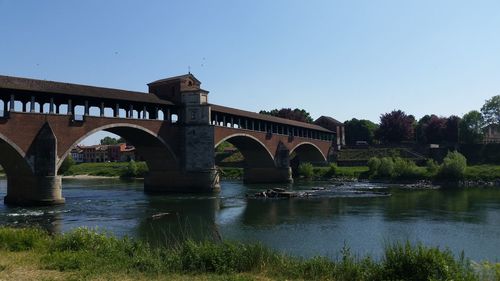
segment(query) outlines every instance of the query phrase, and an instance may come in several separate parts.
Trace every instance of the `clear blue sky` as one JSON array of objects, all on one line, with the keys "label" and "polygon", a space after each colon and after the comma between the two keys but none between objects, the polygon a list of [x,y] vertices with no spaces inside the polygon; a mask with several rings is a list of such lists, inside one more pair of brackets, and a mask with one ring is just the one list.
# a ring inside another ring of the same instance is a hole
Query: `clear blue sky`
[{"label": "clear blue sky", "polygon": [[399,108],[419,118],[430,113],[446,116],[453,114],[460,116],[471,110],[480,108],[485,100],[500,93],[500,1],[424,1],[375,1],[371,0],[321,1],[245,1],[241,0],[213,1],[73,1],[62,0],[41,1],[0,0],[0,74],[136,90],[147,91],[146,83],[162,78],[187,73],[188,65],[210,93],[210,102],[253,111],[285,107],[306,108],[315,118],[326,114],[342,121],[356,117],[378,122],[380,114]]}]

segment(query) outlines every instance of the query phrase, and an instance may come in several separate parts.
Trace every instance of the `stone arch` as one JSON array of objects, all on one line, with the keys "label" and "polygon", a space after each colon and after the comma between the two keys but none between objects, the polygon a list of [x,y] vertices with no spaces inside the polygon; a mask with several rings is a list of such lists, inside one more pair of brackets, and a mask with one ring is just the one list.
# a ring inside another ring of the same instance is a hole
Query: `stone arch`
[{"label": "stone arch", "polygon": [[269,150],[261,141],[254,137],[248,134],[239,133],[227,136],[214,145],[216,147],[225,141],[226,141],[234,145],[241,152],[245,159],[246,165],[249,167],[275,167],[274,156]]},{"label": "stone arch", "polygon": [[33,168],[31,164],[25,159],[26,153],[21,149],[13,142],[2,134],[0,134],[0,164],[3,168],[9,180],[9,175],[15,174],[20,175],[33,175]]},{"label": "stone arch", "polygon": [[125,123],[116,123],[98,127],[87,132],[71,144],[61,156],[57,164],[57,170],[59,169],[63,161],[69,154],[72,149],[83,140],[93,134],[100,131],[106,131],[117,135],[129,141],[144,158],[150,170],[163,170],[178,169],[178,158],[168,143],[164,139],[153,132],[141,126]]},{"label": "stone arch", "polygon": [[327,161],[327,157],[318,146],[310,142],[302,142],[290,150],[290,155],[291,155],[295,153],[296,157],[299,157],[299,161],[302,162],[319,163],[323,163]]}]

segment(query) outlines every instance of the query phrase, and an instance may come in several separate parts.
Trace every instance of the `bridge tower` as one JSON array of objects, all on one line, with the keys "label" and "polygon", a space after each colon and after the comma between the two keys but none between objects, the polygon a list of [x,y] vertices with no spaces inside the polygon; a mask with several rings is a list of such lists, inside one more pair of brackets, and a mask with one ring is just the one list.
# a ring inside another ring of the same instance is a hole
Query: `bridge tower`
[{"label": "bridge tower", "polygon": [[177,122],[180,130],[179,154],[180,169],[177,171],[168,170],[162,171],[150,171],[145,187],[146,191],[159,191],[174,190],[186,192],[209,191],[220,190],[219,176],[215,165],[214,154],[214,127],[211,123],[210,116],[210,106],[208,103],[208,92],[200,88],[201,82],[191,74],[159,80],[148,84],[150,93],[154,94],[161,99],[170,101],[177,105],[179,114]]}]

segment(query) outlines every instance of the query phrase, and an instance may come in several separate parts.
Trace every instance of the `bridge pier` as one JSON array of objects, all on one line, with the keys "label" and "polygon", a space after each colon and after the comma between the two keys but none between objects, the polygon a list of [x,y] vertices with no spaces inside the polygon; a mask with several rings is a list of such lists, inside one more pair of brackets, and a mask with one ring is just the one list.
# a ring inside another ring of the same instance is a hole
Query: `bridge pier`
[{"label": "bridge pier", "polygon": [[[7,159],[7,163],[10,162],[10,173],[7,174],[7,194],[4,199],[5,204],[30,206],[37,205],[51,205],[62,204],[66,201],[62,196],[62,184],[61,177],[57,175],[57,140],[50,125],[46,122],[41,128],[29,149],[27,155],[22,159]],[[26,166],[22,165],[22,161],[27,161]],[[13,158],[14,156],[11,154],[5,156]],[[13,172],[14,168],[17,171]]]},{"label": "bridge pier", "polygon": [[66,201],[62,196],[62,191],[61,176],[13,176],[8,177],[7,195],[4,198],[4,203],[8,205],[27,206],[32,206],[53,205],[62,204]]},{"label": "bridge pier", "polygon": [[292,175],[292,171],[290,167],[282,168],[269,167],[267,168],[244,168],[244,175],[243,179],[245,183],[292,183],[293,181]]}]

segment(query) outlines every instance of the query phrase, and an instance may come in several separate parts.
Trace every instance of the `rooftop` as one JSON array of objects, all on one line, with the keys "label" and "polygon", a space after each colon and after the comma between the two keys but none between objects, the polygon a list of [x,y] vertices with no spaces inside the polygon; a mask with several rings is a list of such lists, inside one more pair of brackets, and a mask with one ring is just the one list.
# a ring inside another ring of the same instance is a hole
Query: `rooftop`
[{"label": "rooftop", "polygon": [[38,93],[46,93],[73,96],[79,96],[92,98],[120,100],[130,101],[144,103],[150,103],[168,105],[174,105],[171,102],[160,99],[153,94],[109,88],[59,82],[33,79],[7,76],[0,75],[0,94],[6,90],[12,90],[31,95]]},{"label": "rooftop", "polygon": [[211,110],[217,112],[218,112],[255,119],[264,121],[271,122],[293,126],[315,130],[329,133],[333,133],[333,132],[320,126],[314,124],[302,122],[297,121],[263,114],[232,108],[222,106],[213,104],[211,104]]}]

